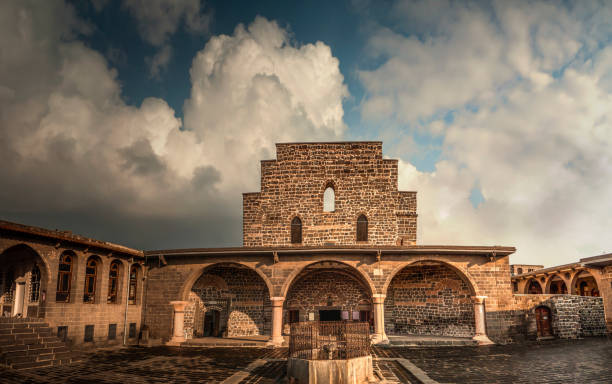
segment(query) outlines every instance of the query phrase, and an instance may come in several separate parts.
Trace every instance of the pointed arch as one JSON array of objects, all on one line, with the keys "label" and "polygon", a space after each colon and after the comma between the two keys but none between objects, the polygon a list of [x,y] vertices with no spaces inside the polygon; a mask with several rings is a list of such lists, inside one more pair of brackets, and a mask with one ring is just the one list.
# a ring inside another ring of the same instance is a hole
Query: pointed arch
[{"label": "pointed arch", "polygon": [[289,290],[300,274],[307,268],[315,264],[323,263],[328,262],[332,262],[342,264],[347,266],[351,268],[351,270],[355,272],[365,285],[369,292],[372,296],[377,293],[374,283],[368,274],[358,268],[347,263],[342,261],[329,259],[331,260],[314,260],[310,262],[305,264],[291,272],[289,276],[285,280],[281,289],[280,293],[280,297],[286,297]]},{"label": "pointed arch", "polygon": [[394,277],[405,268],[417,263],[424,262],[434,262],[439,263],[451,269],[463,280],[467,283],[470,293],[474,296],[480,296],[481,294],[474,278],[470,275],[468,271],[460,267],[450,263],[445,260],[434,257],[429,257],[422,259],[412,260],[401,264],[394,268],[385,281],[381,294],[385,296],[389,287]]},{"label": "pointed arch", "polygon": [[335,210],[335,189],[332,182],[328,182],[324,191],[323,198],[323,211],[326,212],[334,212]]},{"label": "pointed arch", "polygon": [[360,214],[358,218],[357,217],[356,232],[356,241],[367,242],[368,240],[368,220],[365,214]]},{"label": "pointed arch", "polygon": [[302,220],[297,216],[296,216],[292,219],[291,224],[291,243],[294,244],[301,244],[303,240],[302,237]]}]

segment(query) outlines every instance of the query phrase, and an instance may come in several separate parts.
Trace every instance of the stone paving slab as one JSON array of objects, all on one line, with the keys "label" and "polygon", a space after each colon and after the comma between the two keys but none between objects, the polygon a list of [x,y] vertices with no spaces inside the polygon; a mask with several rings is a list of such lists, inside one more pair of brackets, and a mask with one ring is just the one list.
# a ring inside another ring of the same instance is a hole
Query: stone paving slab
[{"label": "stone paving slab", "polygon": [[386,358],[403,358],[408,360],[426,373],[432,379],[441,383],[612,383],[612,340],[604,338],[593,338],[574,341],[566,341],[556,340],[525,344],[498,345],[474,347],[406,348],[374,348],[374,355]]},{"label": "stone paving slab", "polygon": [[[442,383],[612,383],[612,339],[594,338],[575,341],[561,341],[557,340],[537,343],[479,347],[445,347],[411,348],[407,347],[373,348],[375,375],[389,383],[417,383],[430,380]],[[87,355],[82,362],[66,366],[22,371],[0,368],[0,383],[221,383],[233,377],[234,382],[248,384],[270,384],[284,381],[277,379],[285,377],[287,349],[243,348],[185,348],[169,347],[135,348],[101,351]]]}]

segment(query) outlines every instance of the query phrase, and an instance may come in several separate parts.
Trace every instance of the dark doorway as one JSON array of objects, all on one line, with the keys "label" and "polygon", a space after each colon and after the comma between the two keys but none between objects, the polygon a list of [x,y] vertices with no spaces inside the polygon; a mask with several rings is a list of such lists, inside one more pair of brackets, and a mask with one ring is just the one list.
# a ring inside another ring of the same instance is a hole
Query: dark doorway
[{"label": "dark doorway", "polygon": [[341,311],[339,310],[319,310],[319,320],[322,321],[341,321]]},{"label": "dark doorway", "polygon": [[289,319],[289,323],[294,323],[299,322],[299,310],[289,310],[288,315]]},{"label": "dark doorway", "polygon": [[549,308],[545,307],[536,307],[536,313],[537,333],[538,337],[548,337],[552,336],[551,323],[551,313]]},{"label": "dark doorway", "polygon": [[205,312],[204,323],[204,337],[219,337],[219,330],[220,312],[217,310],[209,310]]}]

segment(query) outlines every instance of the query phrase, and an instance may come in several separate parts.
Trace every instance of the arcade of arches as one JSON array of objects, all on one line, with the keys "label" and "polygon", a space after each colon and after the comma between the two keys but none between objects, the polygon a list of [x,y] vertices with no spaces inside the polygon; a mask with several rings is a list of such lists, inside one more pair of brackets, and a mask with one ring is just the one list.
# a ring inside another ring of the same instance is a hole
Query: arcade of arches
[{"label": "arcade of arches", "polygon": [[[181,342],[186,339],[211,336],[230,337],[270,335],[277,345],[283,342],[282,335],[290,334],[290,323],[300,321],[368,321],[375,341],[386,341],[388,336],[418,335],[475,338],[483,342],[489,342],[485,335],[483,298],[478,296],[467,277],[445,263],[434,261],[419,261],[409,264],[389,263],[389,277],[378,284],[354,264],[332,260],[306,262],[302,259],[301,266],[295,267],[295,263],[287,263],[288,270],[280,270],[276,285],[272,284],[266,274],[256,272],[259,262],[254,267],[232,262],[214,262],[201,269],[193,283],[186,282],[190,287],[185,301],[174,301],[173,342]],[[156,279],[152,274],[150,284]],[[378,293],[386,289],[386,295]]]},{"label": "arcade of arches", "polygon": [[516,294],[517,293],[534,294],[569,294],[583,296],[597,297],[601,296],[599,285],[592,271],[584,269],[576,269],[569,272],[564,272],[550,273],[546,274],[535,272],[529,275],[524,275],[513,279]]}]

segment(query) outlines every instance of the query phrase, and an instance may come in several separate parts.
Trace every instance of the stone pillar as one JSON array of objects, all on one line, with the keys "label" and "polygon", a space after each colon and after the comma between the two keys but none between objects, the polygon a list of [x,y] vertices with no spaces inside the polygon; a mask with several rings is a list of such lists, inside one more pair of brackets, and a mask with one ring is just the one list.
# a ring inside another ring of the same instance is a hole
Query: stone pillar
[{"label": "stone pillar", "polygon": [[474,306],[475,328],[475,335],[472,339],[477,341],[479,345],[488,345],[493,343],[488,337],[486,333],[485,318],[484,300],[486,299],[486,296],[473,296],[472,298]]},{"label": "stone pillar", "polygon": [[23,277],[16,279],[15,283],[16,285],[15,293],[13,303],[12,317],[18,316],[25,317],[23,313],[25,294],[25,280]]},{"label": "stone pillar", "polygon": [[268,344],[274,346],[281,346],[285,340],[282,335],[283,311],[284,297],[271,297],[270,301],[272,305],[272,334]]},{"label": "stone pillar", "polygon": [[387,295],[379,294],[373,294],[373,308],[374,322],[375,332],[373,336],[372,342],[376,344],[385,344],[389,342],[387,336],[385,332],[384,321],[384,301]]},{"label": "stone pillar", "polygon": [[188,303],[187,301],[173,301],[169,303],[172,304],[174,309],[174,329],[172,338],[168,344],[173,345],[177,345],[185,341],[184,332],[184,314],[185,308]]}]

